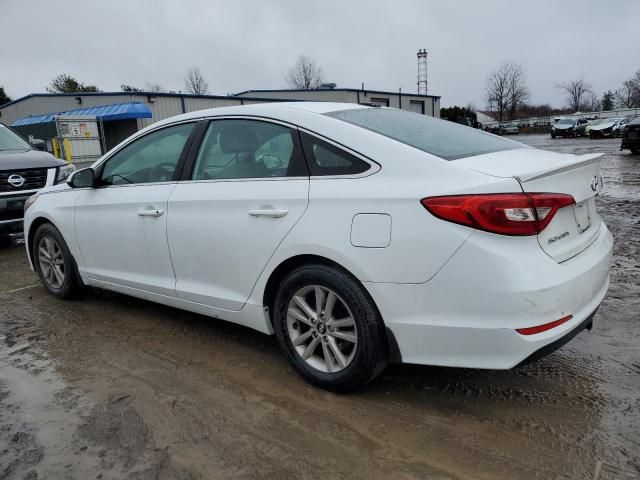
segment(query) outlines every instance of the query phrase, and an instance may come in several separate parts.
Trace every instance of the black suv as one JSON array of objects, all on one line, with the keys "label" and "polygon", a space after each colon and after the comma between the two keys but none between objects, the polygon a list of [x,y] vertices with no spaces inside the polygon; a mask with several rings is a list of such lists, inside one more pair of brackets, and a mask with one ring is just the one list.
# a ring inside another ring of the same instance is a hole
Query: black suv
[{"label": "black suv", "polygon": [[640,154],[640,116],[634,120],[630,122],[625,126],[622,140],[621,149],[630,149],[633,154]]},{"label": "black suv", "polygon": [[47,152],[39,150],[45,148],[45,143],[41,141],[35,141],[33,146],[4,124],[0,123],[0,235],[22,231],[23,212],[25,200],[42,188],[65,180],[71,172],[75,170],[74,166],[56,158]]}]

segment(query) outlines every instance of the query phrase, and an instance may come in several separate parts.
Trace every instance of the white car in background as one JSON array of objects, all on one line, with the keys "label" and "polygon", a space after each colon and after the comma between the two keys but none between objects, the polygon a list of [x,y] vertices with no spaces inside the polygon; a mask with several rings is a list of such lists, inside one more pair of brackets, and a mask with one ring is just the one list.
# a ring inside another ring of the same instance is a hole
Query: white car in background
[{"label": "white car in background", "polygon": [[64,186],[50,187],[28,202],[25,220],[26,247],[29,258],[49,293],[62,298],[73,296],[82,285],[100,287],[233,322],[276,336],[285,355],[304,379],[324,388],[340,392],[357,390],[379,375],[389,361],[460,367],[508,369],[548,353],[589,325],[608,288],[612,237],[597,213],[595,202],[600,186],[599,154],[576,156],[540,150],[450,122],[394,109],[347,104],[295,102],[212,109],[185,114],[155,123],[123,142],[88,169],[77,171]]},{"label": "white car in background", "polygon": [[599,138],[610,137],[612,138],[617,136],[616,127],[622,119],[620,118],[607,118],[605,119],[601,119],[593,122],[588,130],[588,134],[590,138]]}]

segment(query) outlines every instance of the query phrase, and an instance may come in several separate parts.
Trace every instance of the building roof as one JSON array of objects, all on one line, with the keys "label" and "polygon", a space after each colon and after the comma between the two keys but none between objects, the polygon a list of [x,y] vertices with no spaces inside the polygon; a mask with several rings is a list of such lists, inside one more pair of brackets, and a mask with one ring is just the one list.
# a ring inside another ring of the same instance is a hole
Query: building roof
[{"label": "building roof", "polygon": [[409,96],[431,98],[441,98],[441,96],[428,94],[426,95],[415,93],[403,92],[395,91],[395,92],[375,90],[365,89],[341,88],[325,89],[319,88],[321,89],[269,89],[247,90],[234,94],[236,97],[244,95],[248,93],[275,93],[298,92],[337,92],[335,91],[344,92],[364,92],[377,94],[396,95],[400,93],[403,95]]},{"label": "building roof", "polygon": [[107,121],[142,118],[151,118],[152,114],[148,107],[139,102],[126,102],[122,103],[74,109],[55,113],[51,113],[20,118],[13,122],[12,126],[18,126],[45,123],[48,123],[54,120],[56,116],[64,116],[87,115],[94,116],[103,121]]},{"label": "building roof", "polygon": [[[16,99],[10,102],[0,105],[0,110],[11,105],[16,104],[33,97],[76,97],[91,96],[95,97],[108,96],[126,96],[130,97],[135,96],[160,97],[190,98],[199,99],[197,98],[208,99],[241,99],[235,95],[200,95],[178,92],[164,92],[142,91],[133,91],[129,92],[117,91],[115,92],[84,92],[62,93],[32,93]],[[288,99],[264,98],[260,98],[252,97],[251,100],[262,100],[271,102],[284,101],[293,101]]]}]

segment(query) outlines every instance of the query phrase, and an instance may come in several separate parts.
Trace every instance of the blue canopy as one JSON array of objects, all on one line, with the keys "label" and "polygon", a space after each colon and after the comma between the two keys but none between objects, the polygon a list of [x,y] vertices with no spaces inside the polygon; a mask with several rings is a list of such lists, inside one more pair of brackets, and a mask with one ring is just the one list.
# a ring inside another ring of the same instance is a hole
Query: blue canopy
[{"label": "blue canopy", "polygon": [[107,121],[142,118],[151,118],[153,113],[143,104],[139,102],[126,102],[123,103],[82,108],[55,113],[31,116],[18,119],[13,122],[11,126],[18,126],[45,123],[52,122],[56,116],[91,115],[102,121]]}]

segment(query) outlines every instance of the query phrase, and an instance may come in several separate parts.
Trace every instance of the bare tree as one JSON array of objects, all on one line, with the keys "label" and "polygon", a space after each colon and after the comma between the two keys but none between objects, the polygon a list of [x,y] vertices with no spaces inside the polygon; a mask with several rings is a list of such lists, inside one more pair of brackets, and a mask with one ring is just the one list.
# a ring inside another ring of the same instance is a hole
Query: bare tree
[{"label": "bare tree", "polygon": [[291,89],[309,90],[319,88],[324,81],[323,76],[322,68],[318,66],[315,60],[307,56],[300,55],[293,67],[289,70],[286,77],[286,81]]},{"label": "bare tree", "polygon": [[151,82],[146,82],[145,85],[145,90],[149,92],[157,92],[157,93],[165,91],[163,87],[159,84]]},{"label": "bare tree", "polygon": [[581,106],[580,110],[590,112],[600,111],[601,107],[601,103],[599,99],[596,94],[590,91],[585,96],[585,98]]},{"label": "bare tree", "polygon": [[507,77],[507,104],[509,112],[509,117],[512,121],[515,118],[518,108],[528,100],[530,95],[526,83],[526,77],[524,69],[521,65],[513,63],[509,63],[506,65]]},{"label": "bare tree", "polygon": [[185,90],[189,93],[197,95],[204,95],[208,93],[208,84],[202,75],[200,69],[196,67],[191,67],[188,71],[185,77]]},{"label": "bare tree", "polygon": [[568,105],[573,111],[579,111],[583,105],[583,102],[589,93],[591,93],[591,85],[587,83],[584,79],[580,78],[580,79],[567,82],[556,85],[556,87],[564,91]]},{"label": "bare tree", "polygon": [[485,100],[488,111],[493,113],[494,118],[499,121],[503,121],[507,115],[512,119],[515,117],[518,107],[524,103],[529,98],[529,92],[526,83],[525,72],[521,65],[511,62],[504,62],[499,68],[490,74],[486,81],[485,94]]},{"label": "bare tree", "polygon": [[615,95],[616,105],[620,108],[636,108],[640,107],[640,70],[638,70],[632,78],[624,82],[620,89],[616,90]]}]

